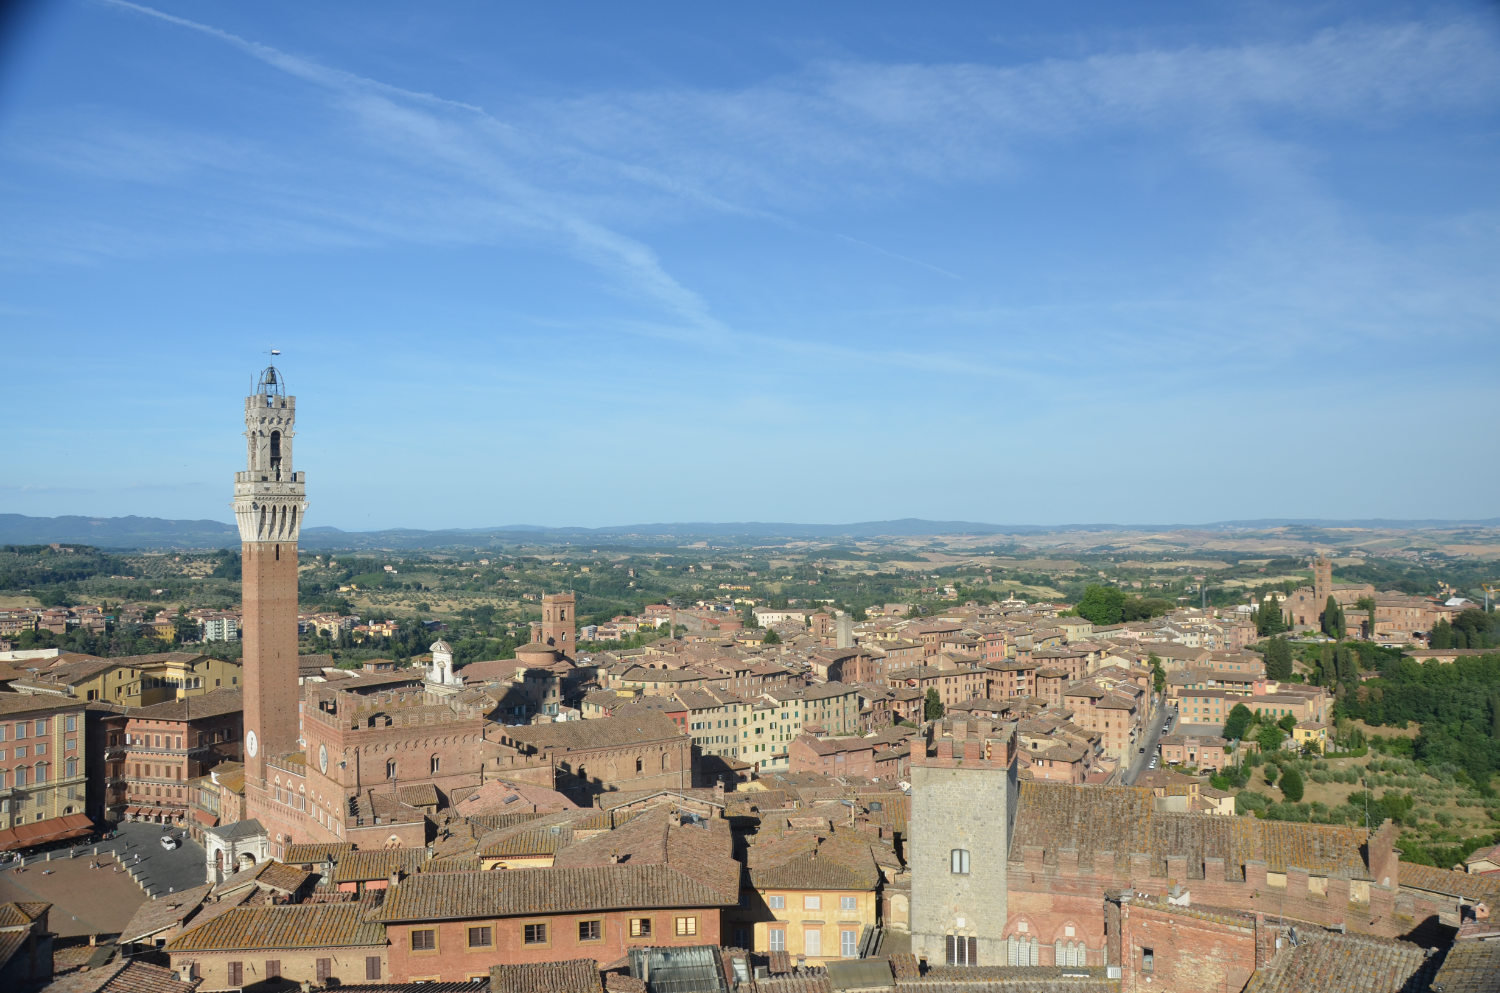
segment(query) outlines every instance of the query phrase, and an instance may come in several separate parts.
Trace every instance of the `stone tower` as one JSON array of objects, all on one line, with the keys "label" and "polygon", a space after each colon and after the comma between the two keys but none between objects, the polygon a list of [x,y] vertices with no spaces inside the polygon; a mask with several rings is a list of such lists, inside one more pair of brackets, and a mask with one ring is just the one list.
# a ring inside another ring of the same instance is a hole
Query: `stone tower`
[{"label": "stone tower", "polygon": [[245,399],[247,469],[236,474],[234,509],[242,543],[243,665],[243,702],[244,748],[247,790],[265,791],[267,757],[296,751],[298,744],[298,538],[306,506],[304,473],[294,471],[293,452],[295,398],[286,394],[281,373],[270,365],[262,373],[255,393]]},{"label": "stone tower", "polygon": [[1326,556],[1318,555],[1313,562],[1314,580],[1315,611],[1321,612],[1333,590],[1332,575],[1332,562]]},{"label": "stone tower", "polygon": [[934,725],[931,742],[914,747],[911,760],[910,842],[908,848],[912,874],[910,917],[912,952],[932,965],[1007,965],[1005,934],[1008,906],[1007,865],[1018,790],[1015,740],[1010,728],[985,721],[951,720]]},{"label": "stone tower", "polygon": [[540,626],[533,628],[533,641],[545,645],[571,657],[574,653],[576,637],[575,593],[544,594],[542,602],[543,617]]}]

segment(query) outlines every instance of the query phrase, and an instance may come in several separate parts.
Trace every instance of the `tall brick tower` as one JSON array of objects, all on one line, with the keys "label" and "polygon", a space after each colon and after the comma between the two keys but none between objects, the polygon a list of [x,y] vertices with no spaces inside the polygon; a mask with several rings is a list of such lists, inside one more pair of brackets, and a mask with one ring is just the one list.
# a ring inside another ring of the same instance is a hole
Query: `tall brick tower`
[{"label": "tall brick tower", "polygon": [[538,634],[539,642],[570,656],[574,655],[576,636],[575,593],[568,593],[544,594],[542,602],[543,618]]},{"label": "tall brick tower", "polygon": [[998,726],[986,721],[950,720],[934,725],[930,742],[912,748],[908,857],[912,873],[910,920],[912,952],[932,965],[1005,965],[1008,961],[1004,934],[1007,922],[1009,845],[1017,802],[1017,752],[1011,726]]},{"label": "tall brick tower", "polygon": [[306,505],[304,474],[293,469],[295,398],[287,395],[281,373],[270,365],[261,374],[256,392],[245,400],[247,469],[236,474],[234,508],[242,543],[243,663],[243,719],[247,790],[265,794],[266,757],[296,751],[298,739],[298,538]]},{"label": "tall brick tower", "polygon": [[1315,610],[1321,612],[1326,604],[1327,599],[1332,593],[1333,588],[1332,577],[1332,562],[1325,555],[1318,555],[1313,562],[1314,582]]}]

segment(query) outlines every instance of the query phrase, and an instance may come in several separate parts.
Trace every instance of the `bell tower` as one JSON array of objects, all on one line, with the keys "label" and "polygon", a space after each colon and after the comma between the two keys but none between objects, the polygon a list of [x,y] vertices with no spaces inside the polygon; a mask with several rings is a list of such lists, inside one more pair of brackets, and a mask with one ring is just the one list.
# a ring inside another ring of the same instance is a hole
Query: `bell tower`
[{"label": "bell tower", "polygon": [[298,539],[305,506],[305,475],[294,470],[295,397],[287,396],[281,372],[271,365],[262,371],[255,392],[245,400],[246,471],[236,472],[234,509],[242,544],[243,672],[244,755],[247,790],[265,791],[267,757],[296,751],[298,739]]}]

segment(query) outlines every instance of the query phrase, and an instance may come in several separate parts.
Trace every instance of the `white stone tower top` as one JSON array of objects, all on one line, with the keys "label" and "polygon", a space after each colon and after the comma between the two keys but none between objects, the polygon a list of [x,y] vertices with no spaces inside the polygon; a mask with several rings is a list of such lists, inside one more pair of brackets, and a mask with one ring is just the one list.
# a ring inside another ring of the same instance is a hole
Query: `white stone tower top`
[{"label": "white stone tower top", "polygon": [[462,686],[462,679],[454,672],[451,647],[444,641],[440,639],[429,646],[433,658],[425,679],[429,689],[450,689]]},{"label": "white stone tower top", "polygon": [[261,374],[256,391],[245,400],[247,469],[236,474],[234,509],[242,542],[297,542],[305,506],[305,474],[294,470],[292,457],[295,428],[295,397],[286,395],[282,374],[273,366],[268,366]]}]

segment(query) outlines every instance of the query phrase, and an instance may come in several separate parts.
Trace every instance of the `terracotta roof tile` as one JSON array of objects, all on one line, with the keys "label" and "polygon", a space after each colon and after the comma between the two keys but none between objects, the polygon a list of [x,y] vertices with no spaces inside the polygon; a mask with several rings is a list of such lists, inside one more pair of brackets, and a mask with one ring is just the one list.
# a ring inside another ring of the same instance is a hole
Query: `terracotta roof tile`
[{"label": "terracotta roof tile", "polygon": [[1096,852],[1109,850],[1118,860],[1139,852],[1153,858],[1152,872],[1164,873],[1167,856],[1187,856],[1189,878],[1202,878],[1204,858],[1223,858],[1227,874],[1240,879],[1246,860],[1265,860],[1269,871],[1281,872],[1291,867],[1303,868],[1313,874],[1356,879],[1370,879],[1362,851],[1367,835],[1362,829],[1220,816],[1210,814],[1158,812],[1150,791],[1128,787],[1104,786],[1077,786],[1029,781],[1022,784],[1009,858],[1019,862],[1026,846],[1045,848],[1047,861],[1054,861],[1059,848],[1076,848],[1085,862]]},{"label": "terracotta roof tile", "polygon": [[490,988],[493,993],[603,993],[603,985],[598,967],[594,959],[575,959],[563,961],[493,965],[490,971]]},{"label": "terracotta roof tile", "polygon": [[231,950],[288,949],[385,945],[384,927],[365,920],[365,908],[353,902],[280,906],[239,907],[210,921],[196,926],[169,942],[168,952]]},{"label": "terracotta roof tile", "polygon": [[407,878],[388,890],[383,906],[373,912],[372,919],[386,922],[481,918],[627,909],[730,906],[738,902],[738,893],[719,890],[673,866],[617,864],[576,868],[524,868],[498,872],[426,872]]},{"label": "terracotta roof tile", "polygon": [[1270,965],[1257,971],[1245,988],[1245,993],[1304,993],[1315,990],[1319,993],[1403,993],[1408,990],[1425,990],[1438,962],[1438,957],[1429,957],[1422,947],[1407,942],[1350,934],[1325,934],[1313,932],[1297,945],[1280,949]]}]

